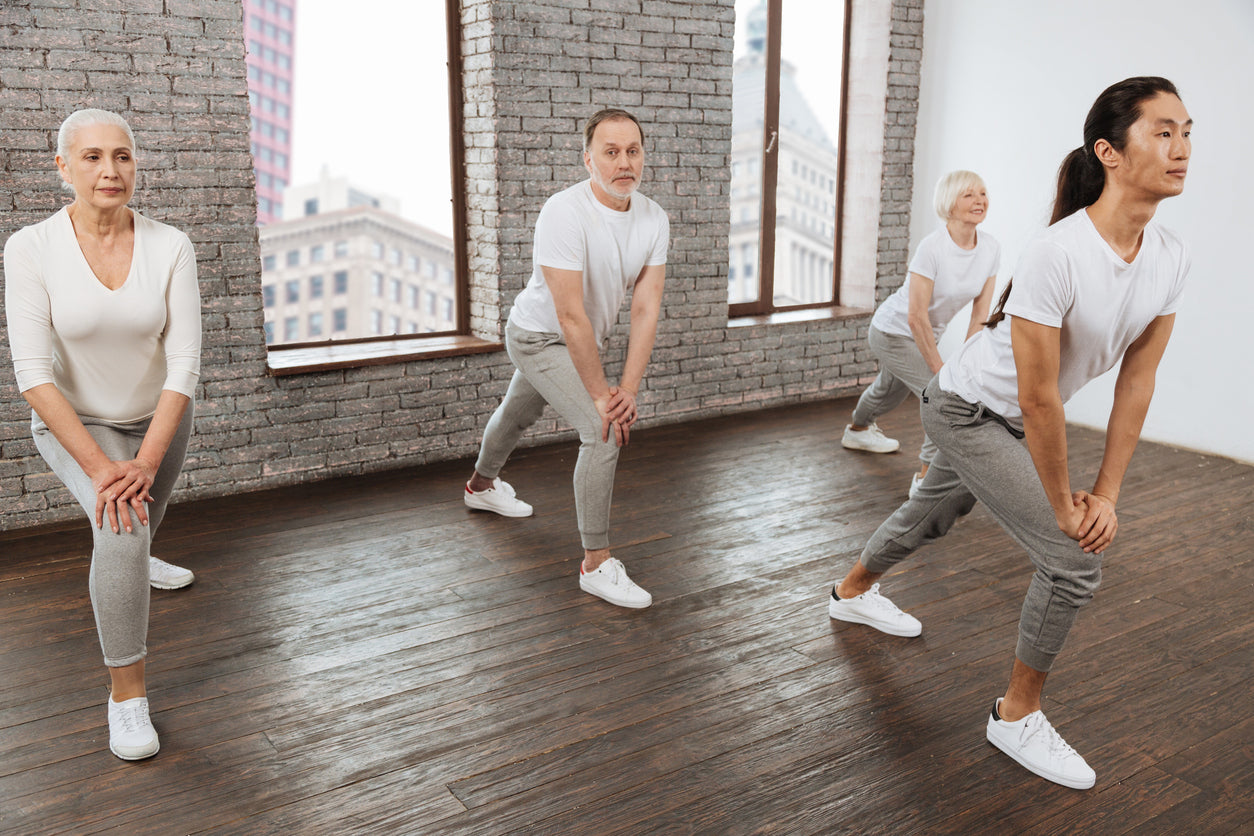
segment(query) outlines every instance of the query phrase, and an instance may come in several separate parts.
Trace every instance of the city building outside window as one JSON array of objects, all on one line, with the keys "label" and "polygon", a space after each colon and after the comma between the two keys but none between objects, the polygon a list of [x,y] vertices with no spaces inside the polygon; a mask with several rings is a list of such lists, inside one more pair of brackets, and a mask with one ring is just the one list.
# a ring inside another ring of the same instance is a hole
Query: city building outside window
[{"label": "city building outside window", "polygon": [[[847,1],[837,0],[735,0],[737,41],[734,52],[731,175],[731,227],[729,245],[729,303],[732,316],[839,304],[839,215],[844,107]],[[740,250],[739,269],[734,268]]]},{"label": "city building outside window", "polygon": [[[260,37],[248,45],[248,84],[254,101],[252,145],[257,184],[263,282],[275,288],[263,297],[264,319],[274,322],[266,341],[278,352],[286,341],[325,341],[341,357],[340,344],[395,335],[469,335],[468,282],[464,241],[452,234],[466,227],[461,101],[461,56],[449,53],[460,45],[460,2],[396,4],[383,0],[358,0],[348,20],[331,4],[302,6],[297,74],[291,74],[290,7],[286,25],[275,0],[242,0],[248,27],[262,14]],[[422,136],[424,165],[402,172],[385,160],[382,172],[372,167],[379,156],[373,142],[357,148],[357,137],[381,135]],[[377,38],[379,19],[405,34],[403,48],[390,47],[386,38],[377,42],[379,62],[336,63],[346,37]],[[425,83],[402,110],[370,98],[398,77],[439,78],[443,73],[448,85]],[[334,295],[336,308],[311,312],[309,302]],[[395,183],[396,197],[374,192],[366,183]],[[306,264],[320,265],[334,258],[333,268],[311,277]],[[301,135],[300,143],[292,147],[289,129]],[[398,354],[412,354],[416,349],[397,345]],[[335,178],[361,185],[344,188]],[[289,312],[300,315],[292,327]],[[386,117],[393,125],[373,123]],[[413,33],[427,33],[428,42]]]}]

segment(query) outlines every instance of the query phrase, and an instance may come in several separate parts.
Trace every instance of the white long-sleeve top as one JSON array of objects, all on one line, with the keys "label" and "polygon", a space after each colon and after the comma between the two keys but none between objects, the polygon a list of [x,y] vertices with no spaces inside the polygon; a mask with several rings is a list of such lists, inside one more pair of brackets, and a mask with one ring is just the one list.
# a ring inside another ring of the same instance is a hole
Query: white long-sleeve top
[{"label": "white long-sleeve top", "polygon": [[163,388],[193,397],[199,375],[201,339],[200,301],[193,245],[183,232],[134,212],[135,240],[130,271],[122,287],[111,291],[96,278],[78,244],[69,214],[64,208],[51,217],[12,234],[4,249],[5,295],[10,345],[19,389],[23,391],[52,382],[80,415],[121,423],[139,422],[152,416]]}]

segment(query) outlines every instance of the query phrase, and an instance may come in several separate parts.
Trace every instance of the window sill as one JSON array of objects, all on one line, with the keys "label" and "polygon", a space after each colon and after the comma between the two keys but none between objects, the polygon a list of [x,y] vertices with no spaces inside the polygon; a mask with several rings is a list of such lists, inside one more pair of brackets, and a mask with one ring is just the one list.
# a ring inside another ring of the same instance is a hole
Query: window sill
[{"label": "window sill", "polygon": [[873,313],[872,309],[841,306],[825,307],[773,312],[774,313],[730,317],[727,326],[731,328],[829,320],[839,321],[867,316]]},{"label": "window sill", "polygon": [[267,370],[272,377],[396,363],[455,356],[488,353],[503,350],[503,344],[465,335],[450,335],[441,337],[393,338],[346,343],[330,343],[314,345],[273,346],[267,349]]}]

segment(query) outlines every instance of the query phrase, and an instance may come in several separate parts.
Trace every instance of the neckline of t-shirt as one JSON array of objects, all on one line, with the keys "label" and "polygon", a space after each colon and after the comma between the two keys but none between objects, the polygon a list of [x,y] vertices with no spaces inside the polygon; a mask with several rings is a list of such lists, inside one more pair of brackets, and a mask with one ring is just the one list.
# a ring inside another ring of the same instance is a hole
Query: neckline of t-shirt
[{"label": "neckline of t-shirt", "polygon": [[96,274],[77,239],[73,221],[66,206],[61,209],[68,232],[82,265],[90,276],[93,284],[106,294],[113,295],[120,293],[127,287],[136,272],[140,239],[141,214],[135,209],[127,207],[132,215],[134,240],[132,246],[132,255],[126,278],[118,288],[109,288]]},{"label": "neckline of t-shirt", "polygon": [[596,195],[592,188],[592,183],[590,179],[584,181],[587,198],[596,208],[601,215],[616,222],[623,222],[630,219],[637,204],[636,199],[640,194],[633,193],[631,202],[627,210],[619,211],[607,206],[597,199]]},{"label": "neckline of t-shirt", "polygon": [[966,249],[957,244],[949,233],[947,226],[942,225],[938,230],[950,248],[957,253],[967,256],[973,256],[979,251],[982,238],[982,234],[977,231],[976,236],[976,246],[970,249]]},{"label": "neckline of t-shirt", "polygon": [[1142,231],[1141,243],[1133,260],[1129,262],[1119,255],[1097,229],[1085,207],[1078,211],[1084,215],[1085,226],[1119,269],[1130,269],[1138,264],[1146,248],[1146,239],[1145,234],[1152,222],[1146,224]]}]

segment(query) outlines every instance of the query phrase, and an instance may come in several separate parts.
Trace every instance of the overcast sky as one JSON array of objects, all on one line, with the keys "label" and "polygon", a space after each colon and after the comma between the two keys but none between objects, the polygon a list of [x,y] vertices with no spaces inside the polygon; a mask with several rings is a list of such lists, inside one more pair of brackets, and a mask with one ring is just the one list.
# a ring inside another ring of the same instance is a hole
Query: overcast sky
[{"label": "overcast sky", "polygon": [[[316,181],[323,166],[367,190],[390,194],[400,200],[402,215],[447,235],[451,234],[449,151],[447,106],[446,32],[439,0],[299,0],[296,11],[292,184]],[[843,5],[829,0],[788,0],[784,7],[783,56],[797,66],[799,82],[815,112],[835,139],[838,97],[839,45],[835,16]],[[735,0],[740,21],[760,0]],[[737,55],[743,50],[744,25],[737,27]]]},{"label": "overcast sky", "polygon": [[449,236],[451,227],[446,46],[443,6],[438,0],[399,2],[392,0],[299,0],[296,10],[293,123],[292,184],[316,181],[324,164],[334,176],[346,176],[353,184],[400,199],[402,215]]}]

